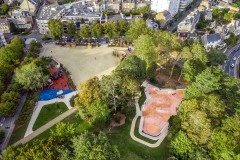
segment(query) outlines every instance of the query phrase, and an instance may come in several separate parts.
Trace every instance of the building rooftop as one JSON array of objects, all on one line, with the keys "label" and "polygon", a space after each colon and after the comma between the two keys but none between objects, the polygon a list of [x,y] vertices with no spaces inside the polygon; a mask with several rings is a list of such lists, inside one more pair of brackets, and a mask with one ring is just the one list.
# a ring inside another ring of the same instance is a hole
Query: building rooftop
[{"label": "building rooftop", "polygon": [[37,17],[37,19],[51,19],[61,17],[61,18],[66,17],[72,17],[70,18],[79,17],[83,18],[86,17],[93,17],[95,18],[103,16],[101,14],[101,13],[92,11],[94,10],[92,6],[89,4],[85,4],[81,1],[77,2],[76,2],[63,5],[51,4],[53,5],[47,5],[40,7],[40,11]]},{"label": "building rooftop", "polygon": [[221,37],[219,33],[214,33],[216,34],[210,34],[206,36],[207,41],[210,42],[214,42],[222,39],[221,38]]}]

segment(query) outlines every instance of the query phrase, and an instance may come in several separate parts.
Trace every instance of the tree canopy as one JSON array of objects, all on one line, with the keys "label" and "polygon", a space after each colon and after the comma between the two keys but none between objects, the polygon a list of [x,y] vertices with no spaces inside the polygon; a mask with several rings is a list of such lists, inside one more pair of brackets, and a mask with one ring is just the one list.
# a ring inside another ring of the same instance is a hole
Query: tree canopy
[{"label": "tree canopy", "polygon": [[17,82],[23,86],[23,88],[32,90],[35,89],[43,87],[46,83],[49,78],[49,76],[44,74],[43,69],[41,67],[37,66],[35,62],[31,62],[31,63],[21,66],[21,68],[17,68],[15,74],[16,74],[15,77],[16,82]]},{"label": "tree canopy", "polygon": [[62,38],[63,25],[61,21],[58,19],[50,19],[48,23],[48,27],[50,32],[51,37],[55,40],[61,40]]}]

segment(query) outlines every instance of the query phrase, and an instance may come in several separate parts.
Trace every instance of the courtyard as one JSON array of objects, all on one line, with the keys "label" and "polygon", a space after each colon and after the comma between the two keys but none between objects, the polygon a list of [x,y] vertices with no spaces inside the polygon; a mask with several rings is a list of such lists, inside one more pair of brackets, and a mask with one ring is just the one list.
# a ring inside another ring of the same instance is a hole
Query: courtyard
[{"label": "courtyard", "polygon": [[[86,47],[67,48],[53,44],[47,44],[43,46],[42,51],[40,56],[50,56],[56,61],[62,64],[71,73],[71,77],[76,85],[80,84],[84,81],[89,79],[95,76],[101,76],[103,75],[110,74],[112,70],[114,70],[120,60],[117,57],[113,56],[113,52],[115,48],[107,47],[107,45],[90,49]],[[116,47],[117,50],[121,50],[122,51],[127,50],[127,48],[120,47]]]}]

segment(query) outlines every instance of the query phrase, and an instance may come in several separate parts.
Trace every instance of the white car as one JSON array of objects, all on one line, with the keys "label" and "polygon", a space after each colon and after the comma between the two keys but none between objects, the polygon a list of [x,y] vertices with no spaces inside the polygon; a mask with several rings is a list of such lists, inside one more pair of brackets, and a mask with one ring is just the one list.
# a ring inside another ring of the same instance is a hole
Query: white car
[{"label": "white car", "polygon": [[237,58],[235,57],[233,58],[234,62]]},{"label": "white car", "polygon": [[231,66],[233,69],[235,65],[233,64],[231,64]]}]

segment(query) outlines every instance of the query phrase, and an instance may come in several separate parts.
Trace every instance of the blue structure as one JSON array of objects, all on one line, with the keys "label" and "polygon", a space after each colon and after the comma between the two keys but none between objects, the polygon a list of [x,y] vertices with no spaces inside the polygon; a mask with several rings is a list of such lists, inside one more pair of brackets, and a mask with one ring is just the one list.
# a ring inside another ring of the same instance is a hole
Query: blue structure
[{"label": "blue structure", "polygon": [[71,88],[67,90],[63,90],[62,89],[63,93],[58,95],[57,92],[61,91],[60,90],[54,89],[46,89],[40,92],[39,99],[39,101],[44,101],[53,99],[59,96],[67,94],[73,91]]}]

